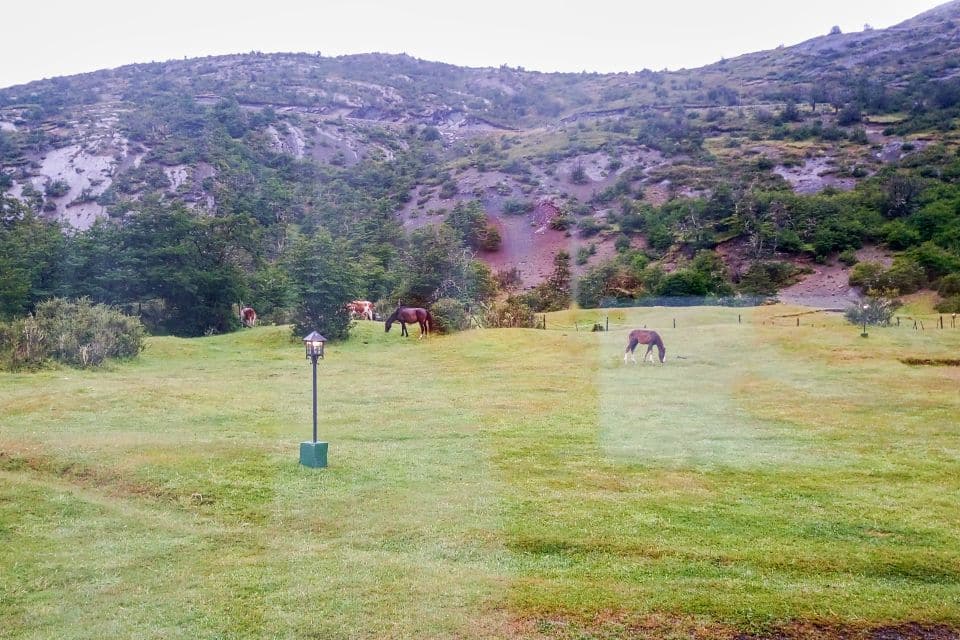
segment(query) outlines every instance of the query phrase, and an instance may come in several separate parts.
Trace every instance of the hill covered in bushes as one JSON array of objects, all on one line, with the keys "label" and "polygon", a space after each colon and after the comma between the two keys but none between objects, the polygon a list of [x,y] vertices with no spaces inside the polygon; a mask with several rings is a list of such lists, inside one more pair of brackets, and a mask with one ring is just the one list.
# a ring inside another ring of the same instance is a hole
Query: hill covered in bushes
[{"label": "hill covered in bushes", "polygon": [[[349,283],[339,295],[423,304],[452,299],[459,314],[514,318],[577,301],[584,306],[655,296],[771,295],[825,264],[853,265],[862,246],[878,247],[885,260],[857,268],[853,283],[898,294],[926,286],[946,292],[943,309],[958,305],[943,279],[960,272],[960,144],[955,126],[960,112],[960,4],[955,1],[889,29],[827,36],[690,70],[609,74],[543,74],[516,68],[472,69],[392,55],[246,54],[123,67],[0,90],[0,316],[18,318],[52,296],[60,295],[134,307],[152,329],[192,336],[237,326],[231,306],[243,299],[269,319],[289,321],[313,286],[298,273]],[[337,273],[310,271],[302,245],[316,241],[337,254]],[[509,296],[511,311],[493,308]]]}]

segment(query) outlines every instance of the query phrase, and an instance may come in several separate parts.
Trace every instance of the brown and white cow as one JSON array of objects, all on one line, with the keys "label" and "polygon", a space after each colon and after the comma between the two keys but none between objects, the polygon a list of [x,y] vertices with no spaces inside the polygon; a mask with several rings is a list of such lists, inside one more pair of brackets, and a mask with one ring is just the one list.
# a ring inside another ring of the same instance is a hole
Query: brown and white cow
[{"label": "brown and white cow", "polygon": [[366,320],[374,320],[375,312],[375,308],[372,302],[364,300],[354,300],[346,305],[347,310],[350,312],[351,318],[358,318]]},{"label": "brown and white cow", "polygon": [[240,311],[240,319],[244,326],[249,327],[253,327],[256,325],[257,317],[255,310],[251,307],[243,307]]}]

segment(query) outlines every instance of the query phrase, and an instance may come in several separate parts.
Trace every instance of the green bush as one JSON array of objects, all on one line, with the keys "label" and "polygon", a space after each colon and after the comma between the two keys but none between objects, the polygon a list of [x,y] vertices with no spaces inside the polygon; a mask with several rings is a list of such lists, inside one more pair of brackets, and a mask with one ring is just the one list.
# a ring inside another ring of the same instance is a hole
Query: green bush
[{"label": "green bush", "polygon": [[844,313],[845,318],[852,324],[863,325],[884,325],[888,324],[894,312],[895,308],[893,301],[889,299],[880,297],[871,297],[849,306]]},{"label": "green bush", "polygon": [[62,180],[58,180],[47,183],[45,188],[45,192],[48,197],[57,198],[65,196],[70,191],[70,187],[68,183]]},{"label": "green bush", "polygon": [[590,217],[588,218],[584,218],[578,221],[577,226],[581,237],[586,238],[591,237],[597,234],[601,231],[607,228],[606,224],[601,222],[594,218]]},{"label": "green bush", "polygon": [[884,273],[879,283],[881,289],[895,290],[901,295],[915,292],[924,286],[927,280],[924,268],[908,257],[898,257],[891,268]]},{"label": "green bush", "polygon": [[945,276],[938,282],[938,292],[940,296],[947,298],[960,295],[960,273],[954,273]]},{"label": "green bush", "polygon": [[86,297],[73,302],[59,297],[38,304],[34,314],[0,327],[0,360],[7,369],[28,369],[37,368],[51,360],[78,367],[101,366],[108,358],[129,358],[137,356],[145,347],[145,330],[139,318],[125,315],[116,308],[91,303]]},{"label": "green bush", "polygon": [[947,298],[936,305],[936,310],[941,313],[960,313],[960,295],[954,295]]},{"label": "green bush", "polygon": [[848,281],[851,286],[860,287],[864,289],[877,289],[884,271],[883,265],[877,262],[860,262],[851,269]]},{"label": "green bush", "polygon": [[881,264],[874,262],[860,262],[851,269],[849,280],[849,285],[860,287],[867,291],[889,291],[897,295],[913,293],[923,287],[927,280],[925,271],[922,267],[909,257],[901,256],[896,259],[890,269],[885,270]]},{"label": "green bush", "polygon": [[432,305],[430,310],[433,317],[435,327],[431,326],[431,330],[435,330],[441,333],[452,333],[464,330],[469,328],[471,320],[465,305],[460,301],[453,298],[441,298]]},{"label": "green bush", "polygon": [[509,199],[504,201],[502,209],[505,215],[521,215],[529,212],[534,209],[534,203],[527,201],[513,199]]},{"label": "green bush", "polygon": [[485,310],[483,318],[485,326],[500,328],[531,328],[535,326],[536,320],[533,310],[519,298],[511,295],[506,301],[495,303]]},{"label": "green bush", "polygon": [[858,261],[855,249],[847,249],[840,253],[838,258],[841,263],[847,266],[851,266],[856,265]]},{"label": "green bush", "polygon": [[781,287],[789,283],[792,278],[797,274],[797,269],[790,263],[774,261],[754,262],[741,277],[739,288],[741,292],[760,295],[772,295]]}]

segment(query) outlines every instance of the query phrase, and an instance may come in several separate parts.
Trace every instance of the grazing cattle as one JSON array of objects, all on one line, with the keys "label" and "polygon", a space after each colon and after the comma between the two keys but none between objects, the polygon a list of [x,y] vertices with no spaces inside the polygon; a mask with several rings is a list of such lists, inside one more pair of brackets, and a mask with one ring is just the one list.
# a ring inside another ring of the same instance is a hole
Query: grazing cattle
[{"label": "grazing cattle", "polygon": [[629,356],[634,364],[636,361],[634,351],[639,343],[647,345],[647,349],[644,358],[644,362],[649,357],[652,363],[652,350],[654,346],[657,346],[660,363],[663,364],[665,357],[665,348],[662,340],[658,333],[651,330],[638,329],[630,332],[629,337],[629,341],[624,356],[624,363],[626,364]]},{"label": "grazing cattle", "polygon": [[375,316],[375,308],[372,302],[364,300],[354,300],[346,305],[347,310],[350,312],[351,318],[358,318],[366,320],[374,320]]},{"label": "grazing cattle", "polygon": [[389,332],[391,327],[394,322],[399,322],[401,325],[401,336],[409,336],[406,326],[407,323],[418,323],[421,331],[420,338],[421,339],[428,334],[432,323],[432,316],[428,310],[421,308],[417,308],[400,306],[395,312],[389,316],[385,322],[385,332]]},{"label": "grazing cattle", "polygon": [[240,311],[240,319],[244,326],[249,327],[255,327],[257,320],[257,315],[255,311],[252,307],[243,307]]}]

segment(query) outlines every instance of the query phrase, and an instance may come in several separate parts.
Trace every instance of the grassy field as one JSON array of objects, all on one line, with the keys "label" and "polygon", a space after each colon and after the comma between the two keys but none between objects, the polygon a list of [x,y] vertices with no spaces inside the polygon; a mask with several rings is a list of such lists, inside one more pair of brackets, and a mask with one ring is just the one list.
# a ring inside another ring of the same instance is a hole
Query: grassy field
[{"label": "grassy field", "polygon": [[[756,309],[639,309],[610,311],[610,333],[576,332],[606,312],[570,312],[548,315],[548,330],[484,330],[417,342],[362,322],[348,343],[330,345],[320,366],[320,437],[330,441],[330,468],[312,471],[297,465],[298,443],[310,436],[310,367],[286,328],[265,327],[204,339],[154,338],[140,360],[97,371],[58,369],[32,374],[0,374],[0,638],[443,638],[685,636],[725,637],[816,622],[856,630],[911,621],[960,626],[960,367],[904,366],[899,357],[957,358],[960,330],[871,329],[868,339],[834,315],[804,314],[797,328],[790,307]],[[668,349],[667,366],[622,364],[626,326],[660,329]]]}]

